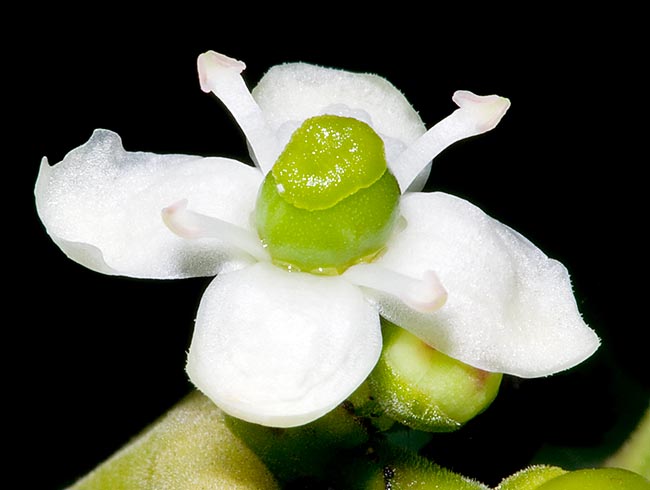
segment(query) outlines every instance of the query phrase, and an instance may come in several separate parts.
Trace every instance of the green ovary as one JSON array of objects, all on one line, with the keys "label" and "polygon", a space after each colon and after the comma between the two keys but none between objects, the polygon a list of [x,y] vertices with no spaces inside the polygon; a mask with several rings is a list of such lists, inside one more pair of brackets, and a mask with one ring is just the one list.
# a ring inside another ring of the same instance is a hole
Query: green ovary
[{"label": "green ovary", "polygon": [[256,206],[256,223],[259,236],[276,264],[307,272],[338,274],[355,263],[370,260],[381,251],[391,234],[398,219],[400,190],[395,178],[387,169],[382,141],[367,124],[353,119],[334,116],[319,116],[307,120],[295,133],[261,187]]}]

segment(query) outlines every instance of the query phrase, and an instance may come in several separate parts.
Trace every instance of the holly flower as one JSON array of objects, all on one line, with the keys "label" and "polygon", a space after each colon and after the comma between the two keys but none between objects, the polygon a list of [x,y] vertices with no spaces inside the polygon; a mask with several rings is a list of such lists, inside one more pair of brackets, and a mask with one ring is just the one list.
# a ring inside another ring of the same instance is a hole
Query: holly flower
[{"label": "holly flower", "polygon": [[126,152],[117,133],[96,129],[90,140],[52,167],[44,157],[35,188],[38,213],[52,239],[70,258],[100,273],[141,278],[170,279],[216,275],[201,298],[186,368],[191,381],[227,413],[248,421],[275,427],[298,426],[318,418],[346,399],[366,378],[380,357],[382,343],[380,316],[409,331],[437,350],[479,369],[525,377],[545,376],[578,365],[598,348],[599,339],[580,317],[565,266],[545,255],[528,240],[463,199],[439,192],[419,193],[428,177],[432,159],[453,142],[493,129],[510,106],[508,99],[459,91],[452,96],[459,109],[428,130],[403,95],[383,78],[298,63],[272,67],[251,93],[241,77],[245,64],[212,51],[198,56],[200,87],[221,99],[245,133],[255,167],[227,158]]}]

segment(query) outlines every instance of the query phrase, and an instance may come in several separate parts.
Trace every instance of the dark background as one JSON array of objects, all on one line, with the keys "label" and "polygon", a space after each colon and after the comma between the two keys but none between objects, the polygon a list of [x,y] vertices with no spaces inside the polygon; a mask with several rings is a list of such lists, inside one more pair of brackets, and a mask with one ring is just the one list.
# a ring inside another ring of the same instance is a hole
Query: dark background
[{"label": "dark background", "polygon": [[[16,443],[15,453],[28,469],[28,481],[44,480],[40,488],[60,489],[93,468],[190,390],[183,368],[198,301],[210,278],[179,281],[152,281],[102,276],[69,261],[50,240],[36,217],[31,193],[42,155],[56,163],[100,126],[120,133],[127,150],[226,156],[248,161],[244,138],[220,102],[200,91],[194,63],[198,54],[210,48],[244,61],[250,88],[275,63],[299,61],[380,74],[402,90],[429,127],[452,111],[451,93],[460,88],[481,94],[496,93],[511,98],[512,107],[496,131],[454,145],[436,160],[428,188],[462,196],[528,237],[549,255],[562,260],[571,272],[579,305],[585,319],[604,340],[599,353],[577,369],[547,379],[523,381],[506,378],[500,397],[486,413],[457,434],[441,436],[428,452],[436,461],[492,484],[533,459],[578,466],[596,461],[606,449],[615,446],[646,404],[650,391],[644,338],[647,330],[645,216],[642,169],[646,156],[636,148],[634,114],[643,97],[635,95],[639,65],[634,40],[625,22],[607,12],[524,14],[506,26],[502,11],[471,12],[417,21],[417,11],[403,19],[388,14],[381,22],[350,16],[320,25],[293,20],[282,26],[259,13],[263,27],[250,24],[250,16],[214,17],[213,27],[188,30],[150,20],[133,20],[127,13],[106,27],[87,20],[62,23],[54,19],[44,27],[30,24],[29,31],[39,48],[10,52],[9,62],[17,62],[7,79],[16,88],[5,93],[7,107],[17,104],[18,112],[8,112],[10,160],[4,162],[11,175],[4,188],[21,191],[5,212],[14,220],[14,205],[19,206],[18,223],[4,231],[10,250],[6,260],[14,287],[5,308],[9,319],[5,376],[12,420],[27,431]],[[566,448],[558,457],[545,449],[550,445]]]}]

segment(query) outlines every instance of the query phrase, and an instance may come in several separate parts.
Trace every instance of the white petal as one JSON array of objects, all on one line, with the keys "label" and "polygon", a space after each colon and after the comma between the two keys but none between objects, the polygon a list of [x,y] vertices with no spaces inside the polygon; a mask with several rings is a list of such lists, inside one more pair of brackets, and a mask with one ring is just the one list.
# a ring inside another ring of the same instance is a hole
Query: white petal
[{"label": "white petal", "polygon": [[435,270],[448,293],[447,303],[439,310],[429,314],[417,312],[393,296],[366,290],[377,302],[382,316],[412,332],[437,349],[466,363],[485,370],[512,374],[523,377],[543,376],[572,367],[590,356],[598,347],[599,341],[594,332],[586,326],[578,311],[567,271],[562,264],[547,257],[529,241],[515,231],[491,218],[467,201],[442,193],[416,193],[403,196],[400,208],[409,225],[389,244],[387,253],[377,261],[378,265],[418,278],[426,270]]},{"label": "white petal", "polygon": [[399,154],[426,131],[425,127],[416,111],[412,107],[402,93],[386,80],[376,75],[355,73],[301,63],[291,63],[272,67],[253,90],[253,96],[263,111],[268,123],[277,134],[283,148],[293,131],[307,118],[324,113],[349,115],[359,118],[372,125],[376,132],[384,139],[388,161]]},{"label": "white petal", "polygon": [[199,310],[187,365],[188,374],[197,387],[228,413],[248,421],[270,426],[287,427],[305,424],[323,415],[347,398],[365,379],[376,363],[381,352],[381,336],[377,312],[365,301],[359,289],[340,278],[288,272],[267,263],[259,263],[242,270],[220,275],[214,280],[204,295]]},{"label": "white petal", "polygon": [[38,213],[52,238],[70,258],[92,269],[106,273],[148,278],[171,278],[213,275],[219,272],[238,269],[254,261],[250,256],[218,239],[185,240],[176,236],[164,225],[161,214],[162,209],[181,199],[189,199],[194,210],[247,229],[262,176],[258,170],[235,161],[222,158],[205,158],[183,155],[163,155],[124,151],[118,134],[98,129],[87,143],[69,153],[62,162],[50,168],[44,158],[35,190]]},{"label": "white petal", "polygon": [[395,159],[392,168],[402,190],[413,190],[413,182],[421,179],[422,172],[429,167],[431,161],[446,148],[457,141],[489,131],[497,125],[510,106],[510,100],[496,95],[479,96],[467,91],[456,91],[452,98],[459,108],[430,129]]}]

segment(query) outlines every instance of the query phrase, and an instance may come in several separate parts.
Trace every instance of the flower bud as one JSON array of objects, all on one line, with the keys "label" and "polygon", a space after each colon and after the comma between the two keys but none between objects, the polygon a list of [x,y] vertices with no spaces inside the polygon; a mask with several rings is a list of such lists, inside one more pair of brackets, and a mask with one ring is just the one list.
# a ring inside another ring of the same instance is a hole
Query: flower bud
[{"label": "flower bud", "polygon": [[570,472],[552,479],[536,488],[535,490],[583,490],[587,489],[592,490],[650,490],[650,481],[638,474],[627,470],[616,468],[600,468],[596,469],[585,469]]},{"label": "flower bud", "polygon": [[560,467],[543,465],[535,465],[524,469],[510,476],[501,482],[496,490],[536,490],[544,483],[568,472]]},{"label": "flower bud", "polygon": [[385,414],[412,428],[432,432],[445,432],[455,430],[487,408],[497,395],[502,375],[498,373],[490,373],[467,365],[449,357],[431,347],[407,331],[384,320],[383,325],[384,345],[380,360],[370,376],[369,381],[373,396],[384,410]]}]

